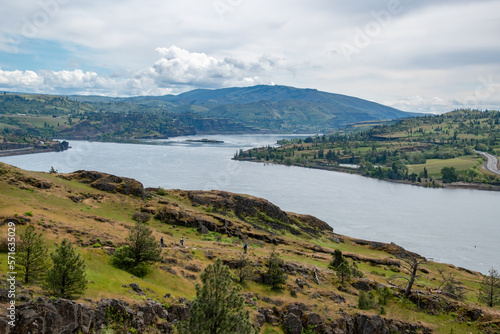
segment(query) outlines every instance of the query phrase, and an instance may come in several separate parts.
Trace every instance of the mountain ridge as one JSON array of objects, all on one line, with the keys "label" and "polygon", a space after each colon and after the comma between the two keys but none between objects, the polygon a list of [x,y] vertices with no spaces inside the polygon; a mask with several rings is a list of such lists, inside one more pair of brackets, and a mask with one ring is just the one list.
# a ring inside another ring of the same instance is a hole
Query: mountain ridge
[{"label": "mountain ridge", "polygon": [[31,94],[21,95],[8,93],[0,94],[0,129],[3,128],[8,141],[14,141],[20,138],[11,138],[15,133],[17,137],[34,136],[48,138],[86,139],[113,141],[113,140],[158,139],[175,136],[201,134],[242,133],[328,133],[356,123],[369,122],[385,122],[417,115],[369,101],[344,95],[322,92],[315,89],[302,89],[286,86],[271,86],[261,85],[250,87],[233,87],[213,90],[199,89],[176,95],[111,98],[96,96],[60,96]]},{"label": "mountain ridge", "polygon": [[[178,113],[194,113],[204,117],[229,118],[246,124],[274,131],[331,131],[345,126],[351,123],[380,120],[390,120],[411,117],[422,114],[406,112],[375,102],[340,94],[326,92],[315,89],[276,85],[258,85],[249,87],[233,87],[217,89],[196,89],[176,95],[152,96],[141,96],[122,98],[101,98],[105,101],[113,101],[157,108],[164,108],[172,110]],[[99,101],[99,97],[70,96],[78,101],[85,102]]]}]

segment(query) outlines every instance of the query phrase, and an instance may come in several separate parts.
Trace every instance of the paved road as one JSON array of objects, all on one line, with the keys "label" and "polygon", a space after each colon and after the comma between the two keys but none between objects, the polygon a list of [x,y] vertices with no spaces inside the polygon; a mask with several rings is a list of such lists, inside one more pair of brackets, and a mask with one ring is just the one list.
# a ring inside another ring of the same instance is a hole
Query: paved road
[{"label": "paved road", "polygon": [[484,165],[485,169],[496,174],[500,175],[500,171],[498,168],[498,159],[497,157],[485,152],[477,151],[475,149],[475,152],[481,154],[487,158],[487,163]]}]

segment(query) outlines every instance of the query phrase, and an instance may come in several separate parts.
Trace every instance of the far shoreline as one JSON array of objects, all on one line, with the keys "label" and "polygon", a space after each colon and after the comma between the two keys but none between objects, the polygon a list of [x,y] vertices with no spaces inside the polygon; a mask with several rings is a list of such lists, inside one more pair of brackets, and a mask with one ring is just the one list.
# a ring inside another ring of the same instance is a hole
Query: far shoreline
[{"label": "far shoreline", "polygon": [[[376,180],[421,187],[433,189],[464,189],[490,191],[500,191],[500,186],[487,184],[475,183],[458,182],[446,184],[439,182],[437,186],[433,186],[429,183],[423,183],[413,182],[406,180],[394,180],[382,178],[383,179],[364,175],[360,171],[346,167],[330,166],[310,165],[306,166],[293,163],[290,165],[266,161],[258,161],[252,158],[248,158],[238,159],[232,158],[232,160],[260,163],[266,163],[278,165],[299,167],[303,168],[316,169],[350,174],[354,174]],[[27,155],[32,154],[54,152],[62,152],[52,148],[37,149],[32,147],[33,148],[0,151],[0,158],[12,156]],[[73,139],[77,140],[93,141],[119,144],[125,142],[121,141],[109,141],[80,139]],[[139,142],[131,141],[130,144],[139,144]],[[71,148],[69,145],[67,149]],[[66,141],[66,139],[60,139]]]},{"label": "far shoreline", "polygon": [[287,166],[291,166],[303,168],[316,169],[349,174],[353,174],[376,180],[408,185],[432,189],[462,189],[477,190],[496,191],[500,191],[500,186],[487,184],[477,183],[455,182],[456,183],[445,184],[440,182],[433,186],[430,182],[423,183],[413,182],[406,180],[394,180],[382,178],[377,178],[365,175],[364,175],[358,170],[345,167],[330,166],[310,165],[306,166],[293,163],[290,165],[266,161],[259,161],[252,158],[237,159],[233,158],[233,160],[260,163],[264,163]]}]

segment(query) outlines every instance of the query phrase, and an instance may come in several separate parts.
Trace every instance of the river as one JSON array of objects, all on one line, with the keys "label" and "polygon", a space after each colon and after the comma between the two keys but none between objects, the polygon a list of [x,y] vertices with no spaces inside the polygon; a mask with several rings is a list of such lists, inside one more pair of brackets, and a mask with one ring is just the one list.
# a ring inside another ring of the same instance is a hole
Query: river
[{"label": "river", "polygon": [[[475,190],[447,189],[431,189],[376,180],[350,174],[319,170],[231,160],[236,151],[257,146],[274,145],[277,139],[294,137],[290,135],[212,135],[208,136],[191,136],[153,141],[155,145],[69,141],[72,148],[64,152],[53,152],[0,158],[0,161],[28,170],[48,172],[52,167],[64,173],[81,169],[99,171],[136,179],[148,187],[210,190],[217,189],[263,197],[287,211],[314,215],[330,224],[336,232],[358,238],[386,242],[393,242],[436,261],[448,263],[485,273],[492,267],[500,270],[500,236],[499,207],[500,193]],[[189,139],[199,140],[203,138],[225,141],[221,143],[185,142]]]}]

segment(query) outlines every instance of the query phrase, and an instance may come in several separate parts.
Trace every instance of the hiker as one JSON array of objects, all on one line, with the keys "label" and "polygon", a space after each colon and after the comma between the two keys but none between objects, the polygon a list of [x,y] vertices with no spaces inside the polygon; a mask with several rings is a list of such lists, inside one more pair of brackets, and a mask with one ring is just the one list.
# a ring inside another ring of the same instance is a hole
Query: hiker
[{"label": "hiker", "polygon": [[160,240],[161,248],[164,248],[164,240],[163,235]]},{"label": "hiker", "polygon": [[247,246],[246,242],[243,248],[245,255],[247,252],[248,244]]},{"label": "hiker", "polygon": [[182,248],[183,246],[184,240],[182,236],[180,240],[181,246]]}]

